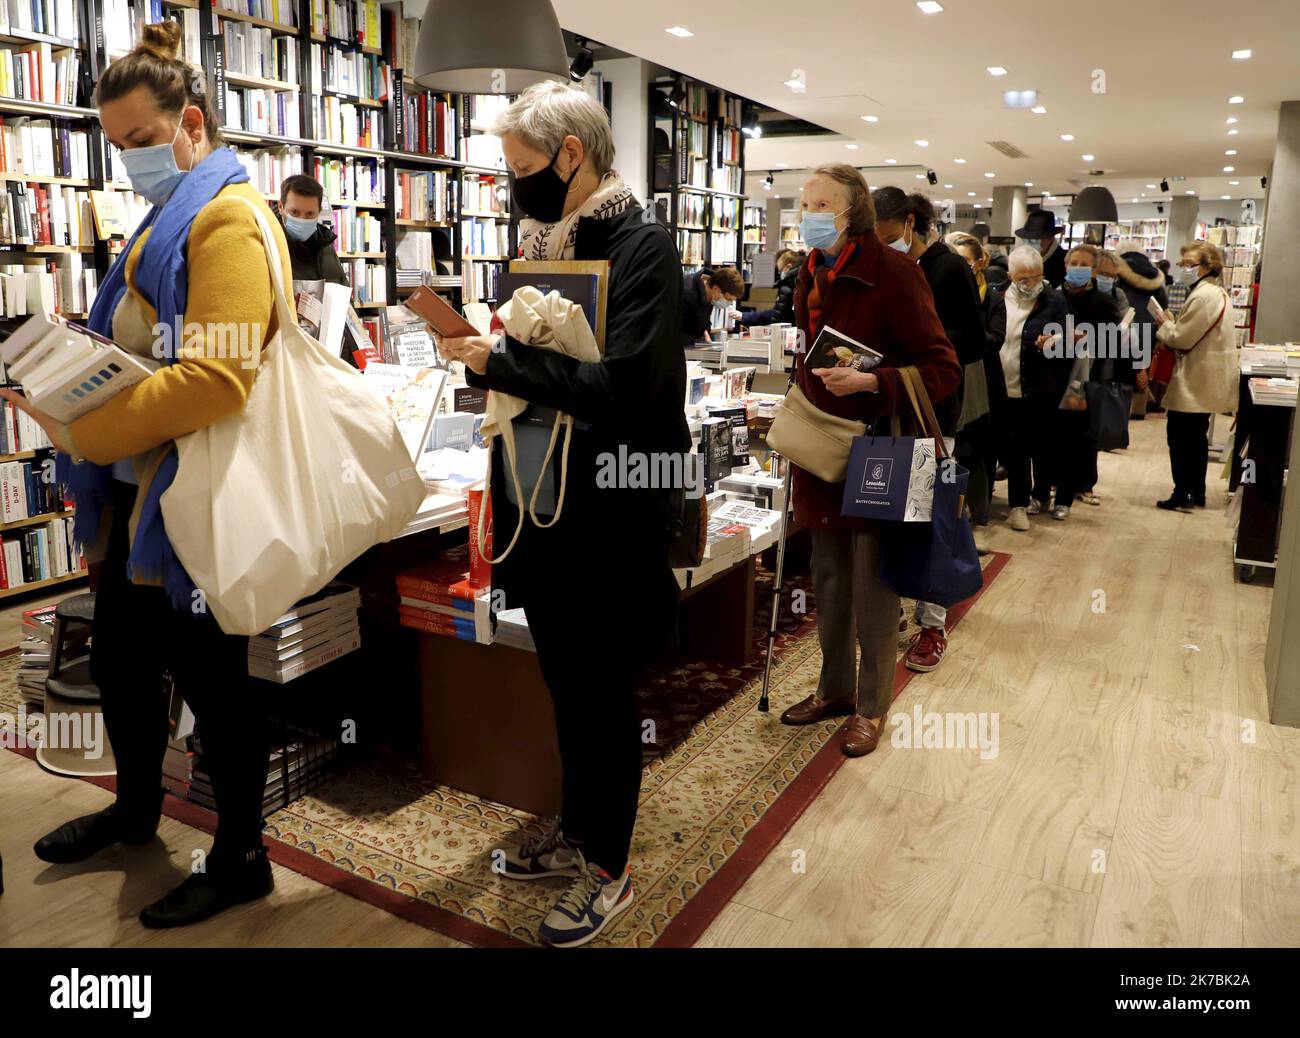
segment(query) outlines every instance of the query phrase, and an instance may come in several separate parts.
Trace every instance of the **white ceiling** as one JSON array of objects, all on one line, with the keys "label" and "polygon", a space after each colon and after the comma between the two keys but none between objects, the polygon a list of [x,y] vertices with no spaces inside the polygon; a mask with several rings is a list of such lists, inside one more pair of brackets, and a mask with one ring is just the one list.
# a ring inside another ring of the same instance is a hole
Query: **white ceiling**
[{"label": "white ceiling", "polygon": [[[1260,181],[1272,160],[1280,101],[1300,98],[1300,4],[1294,0],[1184,0],[1161,4],[1113,0],[1035,5],[1022,0],[943,0],[944,12],[926,16],[909,0],[826,0],[800,5],[787,0],[662,0],[646,5],[606,0],[552,0],[562,26],[825,127],[838,135],[832,138],[762,139],[747,142],[746,161],[752,193],[767,170],[804,169],[832,160],[875,168],[891,158],[912,169],[892,181],[905,189],[927,188],[933,197],[984,203],[994,185],[1031,183],[1056,194],[1071,193],[1090,181],[1088,170],[1101,168],[1118,201],[1153,200],[1161,193],[1146,186],[1168,175],[1174,195],[1190,189],[1207,198],[1263,197]],[[1003,107],[1003,89],[1036,89],[1047,114]],[[1007,140],[1029,156],[1010,160],[985,142]],[[778,174],[777,193],[792,195],[804,176]],[[926,167],[935,169],[940,185],[932,189],[912,174]],[[696,35],[681,40],[664,31],[677,24]],[[802,75],[807,89],[798,94],[783,83]],[[1251,48],[1251,60],[1232,60],[1233,49]],[[1093,90],[1097,69],[1104,71],[1104,93]],[[1009,74],[994,78],[985,69],[1004,66]],[[1243,104],[1227,104],[1231,95],[1244,95]],[[873,125],[860,119],[865,113],[880,117]]]}]

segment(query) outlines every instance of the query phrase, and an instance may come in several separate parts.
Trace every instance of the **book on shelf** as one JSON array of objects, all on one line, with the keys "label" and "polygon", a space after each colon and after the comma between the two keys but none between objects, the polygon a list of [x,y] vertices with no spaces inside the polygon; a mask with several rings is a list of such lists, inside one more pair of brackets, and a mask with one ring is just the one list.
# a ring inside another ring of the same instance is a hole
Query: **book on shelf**
[{"label": "book on shelf", "polygon": [[462,267],[462,282],[463,296],[467,302],[499,299],[498,281],[504,269],[504,264],[499,262],[473,261],[464,263]]},{"label": "book on shelf", "polygon": [[77,15],[76,0],[0,0],[0,32],[36,33],[56,37],[78,44],[80,37]]},{"label": "book on shelf", "polygon": [[3,496],[0,522],[9,523],[67,510],[69,510],[67,488],[54,480],[54,452],[52,447],[35,448],[35,457],[25,460],[0,462],[0,492]]},{"label": "book on shelf", "polygon": [[121,391],[149,376],[157,368],[157,363],[127,352],[108,339],[54,314],[37,313],[24,322],[0,347],[0,355],[9,378],[20,383],[26,396],[37,407],[62,422],[69,422],[97,408]]},{"label": "book on shelf", "polygon": [[95,229],[90,192],[84,189],[36,182],[26,183],[11,181],[0,185],[0,244],[57,246],[88,250],[95,242]]},{"label": "book on shelf", "polygon": [[366,101],[381,102],[388,100],[391,80],[389,64],[380,56],[332,44],[313,43],[310,51],[311,91],[315,94],[330,91]]},{"label": "book on shelf", "polygon": [[35,176],[88,180],[90,173],[90,137],[89,130],[78,128],[67,120],[13,115],[0,115],[0,171]]},{"label": "book on shelf", "polygon": [[361,203],[369,205],[383,205],[385,201],[384,170],[380,160],[360,158],[338,158],[318,156],[313,159],[311,174],[324,188],[326,197],[334,205]]},{"label": "book on shelf", "polygon": [[218,17],[215,22],[222,39],[227,75],[245,75],[273,81],[296,87],[299,80],[299,41],[291,36],[276,33],[269,29],[238,20],[222,19]]},{"label": "book on shelf", "polygon": [[226,11],[256,17],[269,22],[273,22],[287,29],[297,27],[297,0],[213,0],[213,5],[217,12]]},{"label": "book on shelf", "polygon": [[24,257],[20,263],[0,263],[0,318],[15,318],[41,313],[58,313],[64,315],[82,315],[88,313],[97,292],[98,273],[83,255],[75,252],[54,257]]},{"label": "book on shelf", "polygon": [[399,573],[396,579],[396,589],[399,596],[399,624],[419,630],[486,644],[491,643],[491,588],[473,585],[469,578],[469,563],[465,547],[452,549],[433,561],[421,564]]},{"label": "book on shelf", "polygon": [[393,201],[394,215],[398,219],[426,222],[447,222],[457,210],[456,178],[445,171],[427,171],[415,172],[402,170],[395,174],[394,182],[396,196]]},{"label": "book on shelf", "polygon": [[81,53],[75,48],[53,46],[47,42],[25,44],[0,44],[0,96],[53,104],[76,105],[78,98],[78,76],[81,64]]},{"label": "book on shelf", "polygon": [[0,589],[15,589],[25,585],[75,574],[85,570],[85,560],[75,543],[73,523],[75,517],[67,516],[52,519],[42,524],[34,524],[5,531],[0,537]]}]

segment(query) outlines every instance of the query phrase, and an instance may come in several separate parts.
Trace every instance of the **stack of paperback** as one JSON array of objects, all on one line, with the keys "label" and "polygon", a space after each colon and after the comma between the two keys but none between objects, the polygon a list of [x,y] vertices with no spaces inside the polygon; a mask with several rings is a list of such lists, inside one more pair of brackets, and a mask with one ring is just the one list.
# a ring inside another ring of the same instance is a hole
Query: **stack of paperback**
[{"label": "stack of paperback", "polygon": [[[50,605],[23,612],[21,660],[17,678],[18,688],[28,708],[43,709],[44,705],[45,682],[49,665],[56,607]],[[86,641],[83,637],[80,647],[69,647],[70,657],[79,657]]]},{"label": "stack of paperback", "polygon": [[396,582],[400,597],[399,616],[401,625],[426,632],[487,644],[491,643],[490,604],[492,591],[486,587],[476,587],[469,577],[469,562],[465,548],[457,548],[436,560],[399,573]]},{"label": "stack of paperback", "polygon": [[[273,749],[268,761],[266,784],[263,797],[262,813],[265,817],[303,795],[317,784],[325,770],[338,756],[338,740],[321,737],[291,741],[282,748]],[[187,754],[189,777],[187,796],[189,800],[213,811],[217,807],[211,784],[211,779],[204,762],[200,731],[187,739],[188,750]]]},{"label": "stack of paperback", "polygon": [[515,608],[500,611],[497,616],[495,642],[525,651],[537,652],[531,635],[523,608]]},{"label": "stack of paperback", "polygon": [[20,383],[27,397],[37,407],[61,422],[69,422],[99,407],[122,390],[148,377],[153,370],[140,358],[123,350],[110,340],[56,315],[36,314],[19,327],[0,347],[0,358],[10,379]]},{"label": "stack of paperback", "polygon": [[317,594],[299,602],[264,632],[249,639],[248,668],[250,676],[281,683],[295,679],[358,648],[360,644],[358,614],[360,595],[357,587],[334,581]]}]

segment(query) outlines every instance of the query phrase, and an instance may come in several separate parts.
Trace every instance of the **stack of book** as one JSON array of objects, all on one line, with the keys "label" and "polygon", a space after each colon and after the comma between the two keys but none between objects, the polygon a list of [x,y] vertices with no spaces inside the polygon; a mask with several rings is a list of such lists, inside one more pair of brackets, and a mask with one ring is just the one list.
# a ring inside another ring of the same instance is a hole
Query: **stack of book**
[{"label": "stack of book", "polygon": [[[287,805],[318,784],[321,776],[338,756],[338,740],[316,736],[292,740],[283,747],[273,749],[268,760],[266,783],[261,811],[264,817]],[[186,799],[210,810],[217,808],[210,777],[205,765],[200,731],[186,740],[189,778]]]},{"label": "stack of book", "polygon": [[[23,612],[20,666],[17,676],[17,686],[28,708],[44,709],[45,681],[48,673],[55,618],[55,604]],[[84,653],[85,643],[84,637],[79,645],[69,645],[69,657],[78,657]]]},{"label": "stack of book", "polygon": [[501,644],[514,648],[535,653],[536,651],[523,608],[500,610],[496,618],[495,643]]},{"label": "stack of book", "polygon": [[417,566],[398,574],[396,582],[400,597],[399,618],[401,625],[425,632],[486,644],[491,643],[490,604],[490,588],[474,586],[469,574],[470,567],[466,549],[456,548],[435,561]]},{"label": "stack of book", "polygon": [[359,615],[360,595],[356,587],[334,581],[315,595],[300,601],[265,631],[249,639],[248,668],[250,676],[281,683],[295,679],[360,647]]},{"label": "stack of book", "polygon": [[1253,377],[1249,380],[1252,400],[1255,404],[1268,405],[1297,406],[1297,380],[1283,377],[1271,377],[1267,378]]}]

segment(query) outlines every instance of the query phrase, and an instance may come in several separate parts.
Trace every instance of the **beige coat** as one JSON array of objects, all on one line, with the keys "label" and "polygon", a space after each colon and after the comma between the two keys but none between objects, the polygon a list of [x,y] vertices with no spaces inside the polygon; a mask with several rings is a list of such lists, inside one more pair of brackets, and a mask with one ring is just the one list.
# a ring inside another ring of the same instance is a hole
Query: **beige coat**
[{"label": "beige coat", "polygon": [[1239,359],[1228,296],[1217,280],[1208,278],[1201,281],[1190,295],[1174,321],[1166,321],[1157,330],[1157,339],[1175,351],[1176,359],[1175,369],[1162,403],[1166,410],[1199,413],[1222,413],[1235,411],[1238,393]]}]

